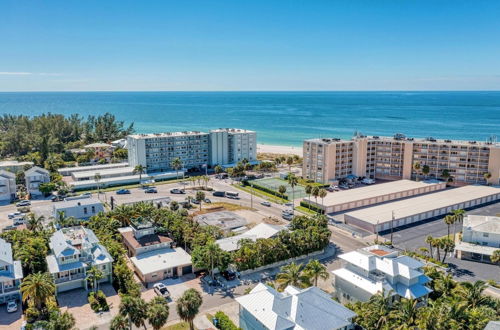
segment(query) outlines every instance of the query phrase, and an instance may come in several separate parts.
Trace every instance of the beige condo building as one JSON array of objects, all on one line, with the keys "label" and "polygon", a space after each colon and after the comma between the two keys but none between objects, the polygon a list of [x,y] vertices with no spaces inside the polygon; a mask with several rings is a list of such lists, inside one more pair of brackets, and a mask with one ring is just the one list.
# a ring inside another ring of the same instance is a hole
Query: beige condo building
[{"label": "beige condo building", "polygon": [[303,177],[319,182],[328,183],[343,178],[350,174],[388,180],[409,179],[415,179],[417,174],[413,167],[416,162],[429,167],[428,178],[442,178],[443,170],[447,170],[453,179],[453,184],[458,185],[477,183],[486,183],[484,173],[490,173],[491,177],[488,181],[493,184],[499,184],[500,174],[500,143],[490,142],[439,140],[432,138],[420,139],[408,138],[401,134],[397,134],[393,137],[357,136],[350,140],[345,140],[334,138],[310,139],[304,141],[303,150]]}]

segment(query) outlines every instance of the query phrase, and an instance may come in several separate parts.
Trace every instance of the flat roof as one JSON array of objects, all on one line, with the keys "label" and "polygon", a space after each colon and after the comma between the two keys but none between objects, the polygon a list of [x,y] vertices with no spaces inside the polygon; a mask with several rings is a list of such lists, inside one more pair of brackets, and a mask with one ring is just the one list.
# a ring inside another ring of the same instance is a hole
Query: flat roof
[{"label": "flat roof", "polygon": [[177,247],[178,248],[164,248],[141,254],[130,258],[132,262],[143,275],[175,267],[191,265],[191,256],[181,248]]},{"label": "flat roof", "polygon": [[234,236],[223,238],[216,241],[217,244],[224,250],[229,252],[234,251],[238,249],[238,242],[243,239],[249,239],[255,241],[258,239],[266,239],[272,237],[286,228],[283,226],[277,225],[273,225],[262,223],[256,226],[248,231],[242,234]]},{"label": "flat roof", "polygon": [[60,173],[65,172],[74,172],[87,171],[103,169],[125,167],[129,166],[128,165],[127,161],[122,163],[105,164],[99,165],[82,166],[72,167],[66,167],[58,169],[59,174]]},{"label": "flat roof", "polygon": [[500,187],[477,185],[470,185],[457,188],[450,189],[412,198],[371,207],[346,213],[346,215],[375,225],[391,221],[393,211],[395,219],[400,219],[438,209],[480,198],[500,193]]},{"label": "flat roof", "polygon": [[[102,185],[105,184],[115,184],[122,183],[127,182],[125,183],[139,182],[140,174],[135,174],[137,175],[119,176],[114,177],[102,178],[98,183]],[[177,172],[163,172],[157,173],[142,174],[142,179],[143,183],[146,179],[161,179],[172,178],[177,176]],[[74,181],[67,183],[76,188],[88,186],[92,186],[96,185],[95,179],[91,178],[90,180]],[[181,174],[182,170],[178,172]]]},{"label": "flat roof", "polygon": [[133,174],[134,168],[130,167],[119,167],[117,168],[95,169],[87,171],[79,171],[75,173],[72,174],[75,179],[90,177],[93,178],[97,173],[103,176],[117,174]]},{"label": "flat roof", "polygon": [[[368,185],[363,187],[346,190],[330,193],[324,198],[324,204],[326,207],[348,203],[363,200],[377,197],[394,193],[398,193],[415,189],[442,184],[444,189],[445,183],[436,180],[428,181],[399,180],[385,183]],[[311,196],[311,202],[315,201]],[[320,198],[317,202],[321,202]]]},{"label": "flat roof", "polygon": [[74,207],[79,206],[103,205],[101,201],[95,198],[80,198],[82,199],[67,200],[57,203],[54,204],[54,210],[70,208]]},{"label": "flat roof", "polygon": [[210,133],[198,131],[183,131],[181,132],[170,132],[156,133],[138,134],[134,134],[127,136],[136,139],[142,139],[160,137],[174,137],[191,136],[195,136],[208,135]]}]

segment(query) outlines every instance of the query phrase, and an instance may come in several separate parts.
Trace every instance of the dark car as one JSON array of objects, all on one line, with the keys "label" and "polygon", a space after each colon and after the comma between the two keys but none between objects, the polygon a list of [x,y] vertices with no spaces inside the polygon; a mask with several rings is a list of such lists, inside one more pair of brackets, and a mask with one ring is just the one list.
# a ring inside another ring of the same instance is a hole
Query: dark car
[{"label": "dark car", "polygon": [[129,194],[131,193],[130,190],[126,189],[121,189],[117,191],[116,190],[116,194],[120,195],[123,194]]},{"label": "dark car", "polygon": [[173,188],[175,189],[171,189],[170,192],[170,193],[175,194],[185,194],[185,191],[183,189]]},{"label": "dark car", "polygon": [[215,191],[211,194],[214,196],[221,197],[225,197],[225,192],[223,191]]},{"label": "dark car", "polygon": [[145,193],[157,193],[157,189],[155,188],[149,188],[145,190]]},{"label": "dark car", "polygon": [[236,273],[232,271],[225,271],[221,273],[224,278],[228,281],[232,281],[232,280],[236,279]]}]

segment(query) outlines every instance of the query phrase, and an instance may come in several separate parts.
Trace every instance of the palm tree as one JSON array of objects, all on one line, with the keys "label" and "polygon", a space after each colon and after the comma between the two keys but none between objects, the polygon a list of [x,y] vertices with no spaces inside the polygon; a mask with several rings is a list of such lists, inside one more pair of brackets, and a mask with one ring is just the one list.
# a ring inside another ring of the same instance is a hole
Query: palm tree
[{"label": "palm tree", "polygon": [[327,191],[324,189],[320,189],[318,195],[322,200],[322,206],[324,209],[324,197],[328,196],[327,195]]},{"label": "palm tree", "polygon": [[312,191],[312,185],[308,184],[305,187],[305,192],[308,196],[308,202],[309,200],[308,207],[310,210],[310,199]]},{"label": "palm tree", "polygon": [[418,309],[417,305],[418,301],[414,299],[403,299],[397,304],[397,310],[395,310],[393,314],[398,320],[400,322],[409,327],[415,324],[417,317]]},{"label": "palm tree", "polygon": [[430,235],[429,234],[426,238],[425,242],[430,245],[429,246],[430,254],[431,258],[434,258],[433,253],[433,244],[434,238]]},{"label": "palm tree", "polygon": [[220,174],[224,172],[223,168],[221,167],[223,166],[217,165],[214,168],[214,170],[216,174]]},{"label": "palm tree", "polygon": [[462,209],[456,209],[458,210],[453,210],[452,213],[455,218],[454,227],[454,240],[455,242],[456,230],[456,223],[458,223],[462,224],[463,223],[463,219],[466,212]]},{"label": "palm tree", "polygon": [[139,174],[139,182],[142,186],[142,174],[146,173],[145,172],[145,168],[144,166],[139,164],[134,167],[133,174]]},{"label": "palm tree", "polygon": [[493,263],[500,263],[500,249],[496,249],[498,250],[493,251],[493,253],[491,257],[490,256],[490,261]]},{"label": "palm tree", "polygon": [[483,176],[486,181],[487,185],[491,184],[489,182],[490,178],[491,180],[492,174],[490,172],[487,172],[483,174]]},{"label": "palm tree", "polygon": [[196,201],[200,202],[199,203],[200,209],[201,212],[202,204],[203,200],[204,202],[205,197],[205,193],[202,191],[197,191],[195,197]]},{"label": "palm tree", "polygon": [[294,161],[293,157],[290,156],[286,158],[286,163],[289,167],[289,172],[291,172],[291,166],[294,162]]},{"label": "palm tree", "polygon": [[446,183],[450,177],[450,173],[448,169],[443,169],[441,175],[441,176],[444,180]]},{"label": "palm tree", "polygon": [[450,233],[450,226],[454,223],[456,219],[453,215],[449,214],[445,216],[444,219],[445,224],[447,224],[447,236],[449,239]]},{"label": "palm tree", "polygon": [[98,268],[94,266],[92,266],[87,272],[87,280],[91,283],[94,292],[97,292],[98,288],[98,284],[99,282],[104,276],[103,271]]},{"label": "palm tree", "polygon": [[413,164],[413,168],[416,173],[416,179],[418,182],[419,178],[419,175],[422,168],[420,162],[419,163],[418,161]]},{"label": "palm tree", "polygon": [[94,180],[96,183],[98,191],[98,194],[100,194],[100,185],[99,183],[102,177],[100,174],[101,173],[95,173],[94,178]]},{"label": "palm tree", "polygon": [[125,295],[121,298],[121,302],[119,308],[119,313],[123,318],[128,318],[129,324],[129,328],[132,328],[132,323],[137,327],[145,326],[144,322],[146,317],[147,309],[147,305],[144,300],[139,297],[134,297],[129,295]]},{"label": "palm tree", "polygon": [[278,188],[278,192],[280,193],[282,199],[283,198],[284,200],[284,194],[286,193],[286,189],[287,190],[285,185],[280,185]]},{"label": "palm tree", "polygon": [[[294,210],[294,189],[295,187],[298,183],[298,179],[293,173],[289,173],[288,176],[288,183],[292,188],[292,210]],[[293,158],[292,159],[293,161]]]},{"label": "palm tree", "polygon": [[41,216],[37,217],[34,213],[30,213],[28,214],[27,225],[27,229],[35,232],[43,230],[43,221],[45,220],[44,216]]},{"label": "palm tree", "polygon": [[369,303],[371,304],[379,317],[376,327],[377,329],[381,329],[384,325],[388,323],[389,319],[389,315],[391,304],[392,291],[386,292],[383,288],[383,290],[374,295],[369,299]]},{"label": "palm tree", "polygon": [[317,205],[317,199],[319,195],[320,188],[318,186],[314,186],[312,189],[311,193],[314,198],[315,196],[315,201]]},{"label": "palm tree", "polygon": [[179,171],[182,167],[182,162],[180,158],[178,157],[177,157],[173,159],[171,163],[171,167],[175,170],[176,170],[176,174],[177,180],[179,177]]},{"label": "palm tree", "polygon": [[22,295],[22,300],[25,302],[29,301],[33,303],[35,307],[39,310],[41,309],[43,304],[47,302],[47,300],[55,295],[55,285],[52,276],[48,273],[43,273],[40,272],[31,274],[24,278],[21,284],[20,290]]},{"label": "palm tree", "polygon": [[446,297],[452,295],[452,291],[455,287],[457,283],[453,280],[453,276],[451,274],[447,274],[441,278],[437,280],[435,280],[435,288],[442,293],[442,295]]},{"label": "palm tree", "polygon": [[147,315],[147,319],[149,323],[150,323],[154,330],[159,330],[164,326],[167,321],[169,314],[169,308],[168,304],[164,298],[159,296],[155,296],[148,304]]},{"label": "palm tree", "polygon": [[202,303],[202,298],[200,293],[192,288],[185,291],[183,295],[177,300],[177,312],[180,318],[184,321],[189,323],[190,330],[194,330],[194,326],[193,321],[197,314]]},{"label": "palm tree", "polygon": [[317,286],[318,280],[320,278],[324,280],[328,279],[329,275],[329,274],[325,266],[322,264],[316,259],[311,259],[305,268],[305,272],[310,278],[314,279],[314,286]]},{"label": "palm tree", "polygon": [[478,307],[488,299],[487,297],[483,296],[483,292],[487,286],[484,281],[479,280],[474,283],[466,282],[461,282],[457,292],[459,296],[463,298],[464,301],[466,301],[468,306],[472,308]]},{"label": "palm tree", "polygon": [[427,178],[427,174],[428,175],[430,171],[430,167],[427,165],[423,165],[422,168],[422,174],[424,174],[424,177]]},{"label": "palm tree", "polygon": [[281,267],[281,271],[276,277],[276,281],[279,286],[280,291],[284,289],[289,285],[291,285],[300,288],[309,286],[309,277],[302,272],[302,268],[303,268],[301,264],[296,264],[293,262],[289,264]]},{"label": "palm tree", "polygon": [[110,326],[110,330],[129,330],[131,329],[129,323],[129,322],[126,318],[119,314],[112,319]]},{"label": "palm tree", "polygon": [[177,211],[179,208],[179,203],[176,201],[171,201],[169,205],[170,209],[170,210],[175,211]]}]

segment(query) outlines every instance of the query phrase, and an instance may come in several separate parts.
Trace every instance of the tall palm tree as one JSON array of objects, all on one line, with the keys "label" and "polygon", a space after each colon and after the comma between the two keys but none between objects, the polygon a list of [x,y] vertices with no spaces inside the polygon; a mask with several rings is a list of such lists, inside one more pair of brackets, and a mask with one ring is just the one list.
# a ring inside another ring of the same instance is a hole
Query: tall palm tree
[{"label": "tall palm tree", "polygon": [[414,325],[416,321],[417,317],[418,310],[417,303],[418,301],[414,299],[403,299],[397,304],[397,308],[393,314],[400,322],[409,327]]},{"label": "tall palm tree", "polygon": [[167,321],[169,314],[169,307],[167,301],[162,297],[156,296],[148,303],[147,314],[147,319],[149,323],[150,323],[154,330],[159,330],[164,326]]},{"label": "tall palm tree", "polygon": [[290,156],[286,158],[286,163],[289,167],[289,172],[291,172],[291,166],[293,165],[294,161],[293,157]]},{"label": "tall palm tree", "polygon": [[488,287],[484,281],[479,280],[473,283],[467,282],[460,282],[457,294],[464,299],[469,307],[474,308],[479,306],[485,302],[488,298],[482,295],[483,291]]},{"label": "tall palm tree", "polygon": [[100,185],[99,183],[102,177],[100,174],[101,173],[95,173],[94,178],[94,180],[96,183],[98,191],[98,194],[100,194]]},{"label": "tall palm tree", "polygon": [[176,170],[176,177],[178,180],[179,176],[179,171],[182,167],[182,162],[180,158],[178,157],[177,157],[173,159],[171,163],[171,167],[175,170]]},{"label": "tall palm tree", "polygon": [[416,179],[418,182],[419,178],[419,175],[421,171],[422,167],[420,163],[420,161],[419,163],[418,161],[413,164],[413,169],[416,173]]},{"label": "tall palm tree", "polygon": [[319,195],[320,188],[318,186],[314,186],[312,189],[311,193],[312,195],[315,199],[316,205],[317,203],[317,199]]},{"label": "tall palm tree", "polygon": [[447,226],[447,236],[449,239],[450,235],[450,226],[454,223],[456,219],[453,215],[449,214],[445,216],[443,220]]},{"label": "tall palm tree", "polygon": [[197,191],[195,197],[196,201],[200,202],[199,203],[200,210],[201,212],[202,204],[202,203],[205,199],[205,193],[202,191]]},{"label": "tall palm tree", "polygon": [[446,275],[435,281],[435,288],[442,293],[443,296],[447,297],[452,295],[452,291],[455,287],[457,283],[453,280],[453,276],[450,274],[446,274]]},{"label": "tall palm tree", "polygon": [[320,189],[318,195],[322,200],[322,206],[324,210],[324,199],[327,195],[327,191],[324,189]]},{"label": "tall palm tree", "polygon": [[122,296],[121,301],[119,308],[119,314],[123,316],[124,318],[128,318],[129,324],[129,328],[132,328],[132,323],[137,327],[145,326],[144,322],[146,317],[147,309],[147,305],[144,300],[139,297],[135,297],[127,295]]},{"label": "tall palm tree", "polygon": [[309,279],[307,275],[302,272],[302,265],[293,262],[289,264],[281,267],[281,271],[276,277],[276,281],[280,290],[284,289],[289,285],[291,285],[300,288],[309,286]]},{"label": "tall palm tree", "polygon": [[322,264],[316,259],[313,259],[309,261],[309,262],[305,267],[305,272],[308,276],[314,280],[314,286],[317,286],[318,282],[319,277],[320,278],[324,280],[328,279],[329,275],[329,274],[325,266]]},{"label": "tall palm tree", "polygon": [[483,176],[486,181],[487,185],[491,184],[489,182],[490,178],[491,180],[492,174],[490,172],[487,172],[483,174]]},{"label": "tall palm tree", "polygon": [[463,223],[463,219],[465,215],[465,210],[461,209],[456,209],[458,210],[453,210],[452,213],[455,218],[454,227],[454,240],[455,242],[456,230],[456,225],[457,223],[461,224]]},{"label": "tall palm tree", "polygon": [[37,232],[43,230],[43,221],[45,220],[44,216],[41,216],[37,217],[34,213],[30,213],[28,214],[27,225],[27,229],[31,231]]},{"label": "tall palm tree", "polygon": [[55,295],[55,285],[52,277],[49,273],[45,273],[37,272],[29,275],[23,279],[20,289],[22,296],[23,301],[25,302],[29,301],[33,303],[35,307],[39,310],[41,309],[43,304],[47,302],[47,300]]},{"label": "tall palm tree", "polygon": [[110,330],[131,330],[128,319],[119,314],[117,314],[112,320],[110,326]]},{"label": "tall palm tree", "polygon": [[312,185],[308,184],[305,187],[305,192],[308,196],[308,202],[309,200],[308,207],[310,210],[310,199],[312,191]]},{"label": "tall palm tree", "polygon": [[293,173],[289,173],[288,176],[288,183],[292,188],[292,210],[294,210],[294,193],[295,187],[298,183],[298,179]]},{"label": "tall palm tree", "polygon": [[185,291],[183,295],[177,300],[177,312],[180,318],[184,321],[189,323],[190,330],[194,330],[194,326],[193,321],[197,314],[202,303],[202,297],[200,293],[192,288]]},{"label": "tall palm tree", "polygon": [[88,280],[91,284],[92,282],[92,287],[94,292],[97,292],[98,288],[98,284],[99,282],[104,276],[103,271],[98,268],[94,266],[92,266],[87,272],[87,282]]},{"label": "tall palm tree", "polygon": [[143,165],[139,164],[134,167],[133,174],[139,174],[139,182],[142,186],[142,174],[146,173],[145,172],[145,167]]},{"label": "tall palm tree", "polygon": [[425,240],[426,243],[429,244],[429,249],[431,258],[434,258],[433,253],[433,243],[432,245],[434,238],[430,235],[428,235]]},{"label": "tall palm tree", "polygon": [[214,168],[214,170],[216,174],[220,174],[224,172],[223,168],[221,167],[223,166],[217,165]]},{"label": "tall palm tree", "polygon": [[369,300],[370,304],[372,304],[374,311],[379,315],[379,319],[376,326],[377,329],[381,329],[384,325],[388,323],[389,319],[389,314],[391,307],[391,303],[392,291],[387,292],[383,290],[372,296]]}]

